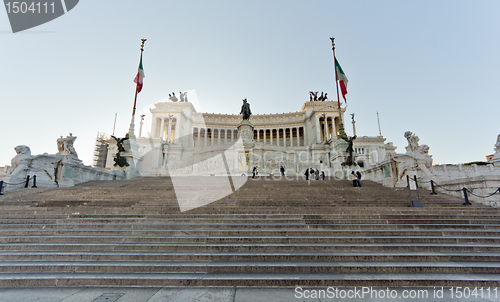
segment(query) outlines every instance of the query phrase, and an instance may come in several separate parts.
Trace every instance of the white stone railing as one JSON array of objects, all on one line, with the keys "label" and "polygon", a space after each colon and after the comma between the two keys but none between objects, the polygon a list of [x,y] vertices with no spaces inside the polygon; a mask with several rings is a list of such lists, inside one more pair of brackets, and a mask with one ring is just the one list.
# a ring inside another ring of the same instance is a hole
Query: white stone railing
[{"label": "white stone railing", "polygon": [[[5,192],[18,190],[24,188],[26,176],[29,175],[31,179],[36,176],[37,187],[67,187],[93,180],[118,180],[125,179],[124,171],[114,170],[108,170],[84,165],[78,161],[64,159],[59,162],[55,162],[54,165],[49,165],[41,167],[38,164],[37,159],[41,157],[55,157],[50,155],[34,156],[29,168],[16,175],[4,173],[0,173],[0,181],[6,182]],[[48,173],[47,171],[56,171],[52,174]],[[33,180],[30,181],[29,187],[33,184]]]},{"label": "white stone railing", "polygon": [[459,197],[464,198],[462,190],[464,188],[468,189],[471,193],[468,194],[468,199],[480,203],[494,207],[500,207],[500,193],[489,196],[497,190],[500,186],[500,174],[495,175],[467,176],[465,177],[457,178],[433,176],[432,179],[435,183],[435,191],[440,194],[442,193]]}]

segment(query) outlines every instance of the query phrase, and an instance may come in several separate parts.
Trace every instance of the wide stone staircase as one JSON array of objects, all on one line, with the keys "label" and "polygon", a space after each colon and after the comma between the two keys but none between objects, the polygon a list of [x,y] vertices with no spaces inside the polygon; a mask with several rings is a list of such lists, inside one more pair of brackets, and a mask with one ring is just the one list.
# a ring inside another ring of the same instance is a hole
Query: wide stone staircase
[{"label": "wide stone staircase", "polygon": [[[476,204],[464,206],[461,199],[420,189],[419,194],[423,208],[411,208],[407,188],[386,188],[368,181],[363,181],[363,187],[355,189],[349,181],[313,181],[264,178],[248,179],[244,186],[229,196],[208,205],[185,212],[180,212],[171,178],[140,178],[123,181],[93,181],[70,188],[52,189],[29,189],[0,196],[0,287],[27,286],[482,286],[495,287],[500,285],[500,210]],[[199,195],[220,185],[220,177],[199,177]]]}]

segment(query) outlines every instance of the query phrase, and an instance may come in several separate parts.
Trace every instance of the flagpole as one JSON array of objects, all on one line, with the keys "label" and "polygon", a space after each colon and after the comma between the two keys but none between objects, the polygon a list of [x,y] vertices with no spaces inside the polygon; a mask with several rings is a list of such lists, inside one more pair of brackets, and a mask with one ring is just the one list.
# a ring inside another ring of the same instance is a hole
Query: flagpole
[{"label": "flagpole", "polygon": [[[134,123],[136,107],[137,98],[139,85],[139,81],[137,81],[136,86],[134,101],[132,116],[131,122],[128,134],[129,136],[129,138],[135,138],[134,129],[135,124]],[[140,62],[142,62],[142,58],[144,49],[144,43],[148,40],[146,39],[141,39],[142,42],[141,47]]]},{"label": "flagpole", "polygon": [[342,119],[341,108],[340,100],[339,96],[338,79],[336,62],[335,53],[335,49],[334,38],[331,37],[332,47],[334,62],[335,78],[335,82],[336,86],[338,103],[339,121],[339,133],[336,138],[338,138],[346,140],[348,138],[345,132],[345,131]]}]

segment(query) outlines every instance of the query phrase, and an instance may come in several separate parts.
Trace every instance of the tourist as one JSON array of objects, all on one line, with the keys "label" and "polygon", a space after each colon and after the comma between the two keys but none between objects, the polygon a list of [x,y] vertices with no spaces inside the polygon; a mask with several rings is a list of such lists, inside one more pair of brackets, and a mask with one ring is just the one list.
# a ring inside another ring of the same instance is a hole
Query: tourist
[{"label": "tourist", "polygon": [[357,179],[357,183],[360,188],[361,186],[360,180],[361,178],[361,174],[358,170],[356,173]]},{"label": "tourist", "polygon": [[325,175],[324,171],[321,171],[321,176],[322,180],[325,180]]},{"label": "tourist", "polygon": [[304,174],[306,176],[306,180],[309,180],[309,168],[306,168],[306,170]]},{"label": "tourist", "polygon": [[358,180],[357,176],[353,170],[350,176],[350,178],[353,182],[353,187],[357,187]]},{"label": "tourist", "polygon": [[256,168],[254,165],[252,173],[253,173],[252,179],[253,178],[255,178],[257,170],[257,166]]},{"label": "tourist", "polygon": [[314,176],[315,172],[313,168],[310,168],[309,173],[310,174],[312,179],[314,180]]},{"label": "tourist", "polygon": [[318,180],[319,180],[319,171],[317,168],[314,173],[315,173],[315,179]]},{"label": "tourist", "polygon": [[280,168],[281,176],[285,176],[285,173],[284,175],[285,171],[285,169],[282,165]]}]

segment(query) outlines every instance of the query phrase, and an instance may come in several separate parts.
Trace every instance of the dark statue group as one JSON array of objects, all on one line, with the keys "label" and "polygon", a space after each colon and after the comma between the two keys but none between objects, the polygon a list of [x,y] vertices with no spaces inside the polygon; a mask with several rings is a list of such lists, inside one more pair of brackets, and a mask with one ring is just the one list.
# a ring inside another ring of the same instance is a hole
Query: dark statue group
[{"label": "dark statue group", "polygon": [[318,91],[314,92],[315,91],[309,91],[310,97],[310,101],[327,101],[328,99],[328,94],[323,92],[321,92],[321,94],[318,98]]},{"label": "dark statue group", "polygon": [[350,166],[357,165],[357,164],[354,160],[353,152],[354,152],[353,146],[353,142],[356,138],[358,136],[354,136],[352,137],[348,137],[348,139],[346,140],[348,144],[346,151],[349,155],[344,163],[341,164],[344,166]]},{"label": "dark statue group", "polygon": [[111,137],[114,138],[117,144],[118,151],[115,158],[114,159],[115,163],[114,166],[124,167],[129,165],[126,159],[120,155],[121,152],[125,152],[126,151],[124,147],[123,148],[123,143],[124,141],[129,139],[129,137],[128,132],[124,138],[118,138],[112,135]]}]

